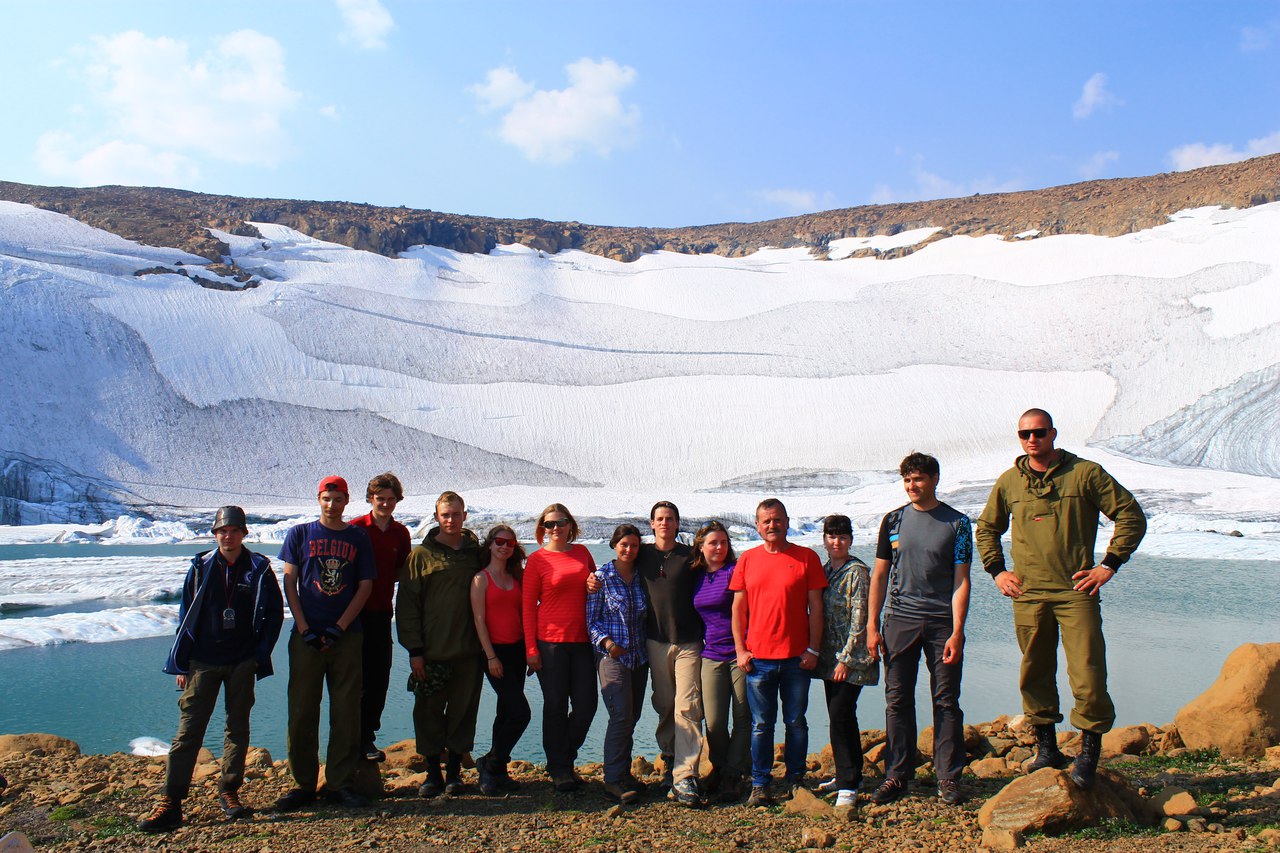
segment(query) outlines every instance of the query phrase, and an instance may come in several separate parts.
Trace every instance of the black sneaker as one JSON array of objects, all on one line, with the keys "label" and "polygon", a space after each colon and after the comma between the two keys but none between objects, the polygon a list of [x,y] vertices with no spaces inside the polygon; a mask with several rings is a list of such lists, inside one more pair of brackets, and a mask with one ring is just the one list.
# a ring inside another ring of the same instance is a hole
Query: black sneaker
[{"label": "black sneaker", "polygon": [[875,789],[871,796],[873,802],[882,805],[890,803],[904,796],[907,792],[907,783],[902,780],[887,776],[884,781]]},{"label": "black sneaker", "polygon": [[230,819],[234,820],[248,817],[252,813],[250,809],[242,804],[238,796],[238,791],[223,791],[219,793],[219,803],[225,815]]},{"label": "black sneaker", "polygon": [[385,752],[378,748],[375,743],[371,741],[363,745],[362,750],[362,755],[364,759],[371,762],[380,763],[386,761],[386,756]]},{"label": "black sneaker", "polygon": [[164,795],[146,818],[140,820],[138,827],[140,831],[148,833],[159,833],[173,831],[182,825],[183,820],[181,808],[181,801],[168,795]]},{"label": "black sneaker", "polygon": [[939,799],[944,803],[951,805],[957,805],[963,802],[963,795],[960,786],[959,781],[955,779],[942,779],[938,781],[937,791]]},{"label": "black sneaker", "polygon": [[275,808],[282,812],[288,812],[295,811],[315,802],[316,796],[314,791],[298,788],[294,788],[275,801]]}]

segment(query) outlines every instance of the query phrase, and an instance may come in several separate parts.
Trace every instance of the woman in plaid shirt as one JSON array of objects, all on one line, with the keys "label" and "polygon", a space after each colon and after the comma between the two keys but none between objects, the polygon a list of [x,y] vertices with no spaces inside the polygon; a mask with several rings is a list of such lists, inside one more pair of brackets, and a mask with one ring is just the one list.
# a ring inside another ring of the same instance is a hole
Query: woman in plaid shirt
[{"label": "woman in plaid shirt", "polygon": [[604,761],[605,795],[626,805],[638,801],[641,784],[631,776],[633,733],[642,709],[649,668],[646,647],[645,622],[648,600],[643,585],[636,576],[635,561],[640,549],[641,534],[633,524],[622,524],[617,527],[609,541],[617,556],[598,570],[601,588],[587,597],[587,615],[589,636],[596,653],[596,665],[603,700],[609,715],[603,749]]}]

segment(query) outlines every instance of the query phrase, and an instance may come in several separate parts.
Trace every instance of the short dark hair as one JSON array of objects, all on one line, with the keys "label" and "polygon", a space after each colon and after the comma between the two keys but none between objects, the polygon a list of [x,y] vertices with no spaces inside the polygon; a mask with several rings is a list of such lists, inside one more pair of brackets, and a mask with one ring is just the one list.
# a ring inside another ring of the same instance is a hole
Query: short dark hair
[{"label": "short dark hair", "polygon": [[782,501],[776,498],[766,498],[757,505],[756,512],[757,517],[762,510],[766,511],[776,509],[781,509],[785,517],[788,515],[786,508]]},{"label": "short dark hair", "polygon": [[378,492],[384,489],[390,489],[398,500],[403,500],[404,492],[400,479],[393,473],[388,471],[375,476],[369,481],[366,492],[366,500],[371,501]]},{"label": "short dark hair", "polygon": [[1048,427],[1053,428],[1054,427],[1052,415],[1047,411],[1041,408],[1030,408],[1023,413],[1018,420],[1020,420],[1029,416],[1037,416],[1045,418],[1048,422]]},{"label": "short dark hair", "polygon": [[642,541],[643,537],[640,531],[635,525],[628,523],[623,523],[616,527],[610,539],[609,543],[610,547],[615,548],[621,540],[629,536],[635,536],[638,541]]},{"label": "short dark hair", "polygon": [[544,539],[545,533],[544,521],[547,515],[554,512],[564,515],[569,522],[569,541],[573,543],[578,537],[580,532],[578,523],[566,506],[560,503],[551,503],[539,515],[536,522],[535,533],[536,541],[541,545]]},{"label": "short dark hair", "polygon": [[[696,533],[692,547],[692,558],[689,567],[694,571],[705,570],[707,562],[702,552],[702,547],[706,539],[711,533],[718,532],[724,533],[727,539],[729,539],[728,531],[723,523],[717,520],[710,520],[700,527]],[[725,564],[728,565],[736,563],[737,558],[730,539]]]},{"label": "short dark hair", "polygon": [[678,508],[673,502],[666,500],[661,500],[652,505],[649,517],[651,521],[655,520],[657,511],[661,508],[667,508],[672,510],[678,523],[680,520],[680,512]]},{"label": "short dark hair", "polygon": [[921,473],[930,477],[940,477],[940,466],[938,460],[930,455],[914,451],[903,459],[899,467],[900,476],[904,478],[912,473]]},{"label": "short dark hair", "polygon": [[494,540],[499,533],[506,532],[515,542],[512,555],[507,561],[507,572],[518,581],[522,579],[524,563],[526,559],[526,554],[513,528],[505,523],[498,523],[491,527],[487,533],[481,548],[480,562],[481,570],[489,564],[492,555],[491,548]]},{"label": "short dark hair", "polygon": [[852,527],[850,518],[842,514],[832,514],[825,517],[823,521],[823,531],[824,535],[847,535],[852,536]]}]

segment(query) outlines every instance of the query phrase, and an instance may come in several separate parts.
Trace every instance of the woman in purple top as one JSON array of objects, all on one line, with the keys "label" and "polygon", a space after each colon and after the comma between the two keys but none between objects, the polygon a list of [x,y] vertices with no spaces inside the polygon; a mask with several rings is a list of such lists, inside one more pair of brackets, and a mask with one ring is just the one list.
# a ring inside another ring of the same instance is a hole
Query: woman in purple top
[{"label": "woman in purple top", "polygon": [[694,598],[694,605],[705,625],[701,675],[706,734],[713,771],[703,782],[703,790],[710,795],[718,793],[721,801],[732,802],[741,795],[741,780],[750,770],[751,715],[747,700],[745,675],[737,666],[731,623],[733,594],[728,587],[737,561],[726,528],[719,521],[711,521],[699,528],[694,541],[691,568],[699,573]]}]

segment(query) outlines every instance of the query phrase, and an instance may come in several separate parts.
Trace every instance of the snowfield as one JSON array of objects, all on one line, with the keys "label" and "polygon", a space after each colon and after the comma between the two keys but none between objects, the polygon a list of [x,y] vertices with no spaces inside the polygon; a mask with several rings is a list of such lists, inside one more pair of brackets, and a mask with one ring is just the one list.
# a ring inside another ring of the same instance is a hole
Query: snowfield
[{"label": "snowfield", "polygon": [[[942,498],[976,513],[991,482],[1019,451],[1013,429],[1019,412],[1036,405],[1054,412],[1062,446],[1103,463],[1142,498],[1169,553],[1276,559],[1280,544],[1280,205],[1183,211],[1164,226],[1117,238],[1087,236],[947,237],[893,261],[849,257],[854,251],[918,245],[936,229],[832,243],[827,260],[799,250],[766,250],[742,259],[657,253],[628,264],[571,251],[552,256],[516,245],[478,256],[421,246],[393,259],[311,239],[282,226],[258,223],[262,239],[222,234],[239,265],[262,276],[261,286],[241,291],[210,290],[178,274],[133,275],[143,268],[207,263],[177,250],[138,245],[50,212],[0,201],[0,354],[6,367],[0,436],[0,519],[15,526],[0,532],[0,541],[179,539],[201,533],[205,509],[234,501],[280,521],[310,512],[314,483],[325,473],[343,473],[355,488],[380,470],[396,470],[413,496],[404,509],[426,516],[433,495],[454,488],[470,498],[476,519],[525,519],[553,499],[603,522],[642,515],[659,496],[679,501],[687,517],[725,516],[747,530],[751,509],[767,493],[783,497],[802,531],[825,512],[847,511],[866,536],[884,512],[903,502],[895,465],[910,450],[933,452],[943,462]],[[175,529],[139,527],[142,515],[179,525]]]}]

